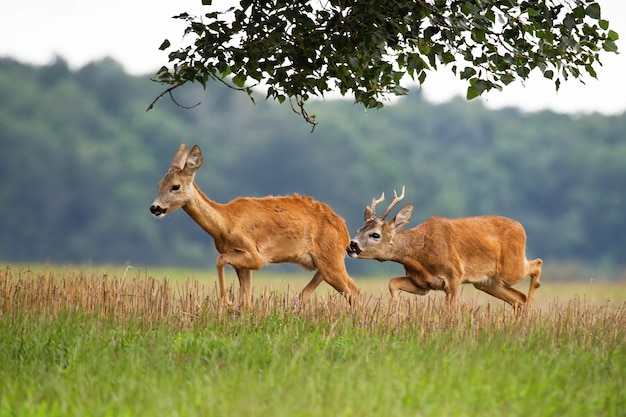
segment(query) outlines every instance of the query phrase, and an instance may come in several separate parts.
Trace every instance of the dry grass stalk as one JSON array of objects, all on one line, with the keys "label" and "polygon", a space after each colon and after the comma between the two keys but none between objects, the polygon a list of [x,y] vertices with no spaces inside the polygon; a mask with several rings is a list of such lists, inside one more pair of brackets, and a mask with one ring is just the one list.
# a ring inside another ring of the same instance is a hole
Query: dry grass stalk
[{"label": "dry grass stalk", "polygon": [[[191,280],[173,285],[166,279],[158,280],[140,273],[133,277],[89,274],[82,272],[67,272],[58,276],[49,271],[34,272],[28,269],[15,270],[8,267],[0,271],[0,312],[3,317],[15,317],[26,314],[37,314],[54,319],[62,313],[91,314],[120,321],[136,320],[146,325],[165,323],[178,328],[203,327],[210,321],[228,325],[245,319],[255,325],[272,316],[287,320],[295,316],[332,329],[340,323],[374,334],[385,335],[403,332],[419,337],[445,332],[468,341],[489,338],[491,334],[505,332],[519,338],[525,338],[536,328],[547,328],[553,336],[554,344],[574,330],[583,343],[594,343],[593,327],[613,328],[613,337],[622,337],[626,323],[626,305],[592,304],[579,297],[564,304],[555,302],[546,309],[531,310],[517,317],[503,305],[478,304],[473,301],[461,301],[456,310],[447,309],[443,300],[429,297],[409,297],[392,300],[386,295],[365,295],[350,306],[340,295],[315,296],[304,306],[296,294],[291,288],[280,292],[262,289],[254,300],[251,310],[233,311],[222,305],[216,286],[208,287],[195,280]],[[231,299],[236,291],[230,286]]]}]

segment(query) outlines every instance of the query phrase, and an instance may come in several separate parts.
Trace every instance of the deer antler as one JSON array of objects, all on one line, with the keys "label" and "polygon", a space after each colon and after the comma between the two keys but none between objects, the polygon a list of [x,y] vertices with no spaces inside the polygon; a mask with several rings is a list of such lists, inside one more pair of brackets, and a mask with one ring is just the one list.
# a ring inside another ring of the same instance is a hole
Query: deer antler
[{"label": "deer antler", "polygon": [[370,218],[373,219],[376,217],[376,213],[375,209],[376,205],[384,200],[384,192],[380,195],[382,196],[378,199],[373,198],[372,201],[371,205],[369,206],[371,213],[371,214]]},{"label": "deer antler", "polygon": [[[405,186],[403,186],[401,195],[397,197],[397,193],[394,189],[394,199],[385,211],[380,217],[381,220],[384,220],[389,213],[397,204],[399,202],[404,198],[405,188]],[[382,199],[379,201],[378,202],[382,201]]]}]

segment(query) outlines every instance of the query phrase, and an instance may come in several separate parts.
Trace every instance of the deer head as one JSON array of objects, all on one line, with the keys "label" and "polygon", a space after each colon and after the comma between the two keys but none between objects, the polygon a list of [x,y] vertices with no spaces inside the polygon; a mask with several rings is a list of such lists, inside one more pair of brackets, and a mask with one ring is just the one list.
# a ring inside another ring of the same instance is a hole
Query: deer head
[{"label": "deer head", "polygon": [[159,218],[184,206],[190,201],[193,195],[193,185],[195,173],[199,170],[202,164],[202,155],[199,147],[195,145],[190,152],[187,146],[183,141],[175,154],[168,171],[158,185],[159,191],[158,195],[150,207],[150,211],[155,217]]},{"label": "deer head", "polygon": [[384,192],[379,199],[372,199],[371,206],[366,206],[364,214],[365,225],[357,230],[356,235],[351,241],[347,251],[348,256],[355,258],[367,258],[383,260],[389,259],[389,255],[393,245],[393,239],[396,233],[405,227],[409,222],[411,218],[413,209],[413,205],[409,203],[399,211],[397,215],[387,222],[384,221],[387,216],[390,212],[404,197],[405,187],[403,186],[402,192],[399,197],[394,190],[394,199],[384,212],[380,217],[376,217],[376,205],[384,200]]}]

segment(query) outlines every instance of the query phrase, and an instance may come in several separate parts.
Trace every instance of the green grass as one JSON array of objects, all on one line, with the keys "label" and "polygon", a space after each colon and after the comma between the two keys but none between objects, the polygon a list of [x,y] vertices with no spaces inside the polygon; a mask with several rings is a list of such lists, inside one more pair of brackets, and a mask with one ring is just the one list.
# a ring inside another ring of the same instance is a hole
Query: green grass
[{"label": "green grass", "polygon": [[377,296],[350,307],[342,298],[322,291],[308,307],[301,306],[290,291],[257,289],[252,311],[229,311],[219,304],[213,282],[203,286],[194,281],[168,282],[146,276],[105,275],[101,270],[26,271],[13,269],[0,271],[0,416],[448,416],[622,416],[626,406],[623,388],[626,384],[626,305],[614,302],[591,302],[580,296],[554,301],[519,318],[499,303],[462,302],[457,313],[447,311],[437,297],[405,297],[396,304]]}]

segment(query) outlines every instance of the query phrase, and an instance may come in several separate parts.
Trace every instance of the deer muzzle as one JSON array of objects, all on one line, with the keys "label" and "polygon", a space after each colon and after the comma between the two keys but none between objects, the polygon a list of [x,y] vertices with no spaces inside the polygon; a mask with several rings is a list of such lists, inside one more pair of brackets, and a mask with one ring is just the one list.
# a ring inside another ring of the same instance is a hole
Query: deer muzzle
[{"label": "deer muzzle", "polygon": [[161,217],[165,215],[167,211],[167,208],[162,208],[161,206],[157,205],[151,205],[150,208],[150,212],[156,217]]},{"label": "deer muzzle", "polygon": [[346,251],[348,256],[355,258],[359,256],[359,255],[362,251],[356,241],[351,241],[349,246],[347,247]]}]

